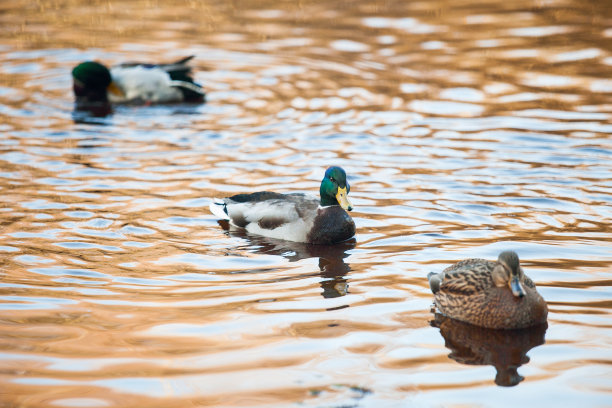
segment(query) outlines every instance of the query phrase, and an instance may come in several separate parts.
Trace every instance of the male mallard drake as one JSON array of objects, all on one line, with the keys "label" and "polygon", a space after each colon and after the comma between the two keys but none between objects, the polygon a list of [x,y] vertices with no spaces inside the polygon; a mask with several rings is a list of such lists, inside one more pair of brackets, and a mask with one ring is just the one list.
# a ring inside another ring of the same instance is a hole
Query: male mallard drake
[{"label": "male mallard drake", "polygon": [[529,327],[546,322],[547,314],[547,305],[537,291],[534,282],[525,275],[519,263],[518,255],[512,251],[503,251],[496,262],[479,259],[468,259],[455,264],[438,273],[430,272],[428,276],[430,287],[434,295],[434,302],[439,312],[445,316],[479,326],[496,329],[512,329]]},{"label": "male mallard drake", "polygon": [[251,233],[278,239],[315,244],[331,244],[347,240],[355,235],[355,224],[345,210],[351,211],[352,207],[347,196],[350,190],[350,186],[346,179],[346,173],[342,168],[333,166],[327,169],[320,186],[320,200],[315,197],[299,193],[283,194],[265,191],[248,194],[240,194],[211,203],[210,208],[212,213],[223,219],[229,219],[231,224],[237,227],[244,228]]},{"label": "male mallard drake", "polygon": [[90,61],[81,63],[72,70],[73,88],[76,99],[77,106],[85,107],[108,104],[149,104],[185,102],[200,103],[205,101],[205,93],[199,84],[194,83],[191,73],[191,68],[186,64],[195,56],[189,56],[172,63],[159,65],[136,63],[128,63],[109,68],[98,62]]}]

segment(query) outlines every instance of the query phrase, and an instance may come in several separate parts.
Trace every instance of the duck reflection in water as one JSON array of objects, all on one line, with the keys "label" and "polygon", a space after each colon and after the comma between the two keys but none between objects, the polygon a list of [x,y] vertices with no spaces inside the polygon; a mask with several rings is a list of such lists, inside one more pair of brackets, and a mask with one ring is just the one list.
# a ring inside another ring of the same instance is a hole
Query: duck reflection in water
[{"label": "duck reflection in water", "polygon": [[241,238],[247,240],[249,244],[249,249],[261,254],[282,256],[291,262],[296,262],[303,259],[314,258],[318,257],[321,280],[320,284],[323,290],[322,294],[323,298],[334,298],[343,296],[348,293],[348,283],[345,276],[352,268],[343,260],[351,254],[347,253],[356,246],[355,238],[332,245],[317,245],[281,240],[250,234],[243,229],[231,228],[227,220],[218,220],[219,224],[229,236]]},{"label": "duck reflection in water", "polygon": [[445,341],[445,346],[452,351],[448,356],[459,363],[470,365],[491,365],[495,367],[496,371],[495,383],[500,386],[515,386],[524,379],[517,371],[518,367],[529,362],[529,357],[525,354],[531,349],[544,343],[547,323],[524,329],[500,330],[483,328],[449,318],[435,312],[435,318],[429,323],[434,327],[438,327]]}]

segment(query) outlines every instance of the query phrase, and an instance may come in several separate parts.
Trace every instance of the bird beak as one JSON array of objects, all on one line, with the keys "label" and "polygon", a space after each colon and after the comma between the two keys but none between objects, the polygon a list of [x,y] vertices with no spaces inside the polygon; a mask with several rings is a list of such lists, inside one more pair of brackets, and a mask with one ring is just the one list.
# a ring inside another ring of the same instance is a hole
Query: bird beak
[{"label": "bird beak", "polygon": [[352,211],[352,206],[349,200],[348,199],[347,188],[342,188],[338,187],[338,191],[336,195],[336,198],[340,206],[344,209],[348,211]]},{"label": "bird beak", "polygon": [[114,81],[110,83],[111,84],[107,87],[107,91],[114,94],[115,95],[121,97],[125,97],[125,93]]},{"label": "bird beak", "polygon": [[513,276],[510,280],[509,285],[513,295],[516,297],[520,298],[524,297],[526,293],[517,276]]}]

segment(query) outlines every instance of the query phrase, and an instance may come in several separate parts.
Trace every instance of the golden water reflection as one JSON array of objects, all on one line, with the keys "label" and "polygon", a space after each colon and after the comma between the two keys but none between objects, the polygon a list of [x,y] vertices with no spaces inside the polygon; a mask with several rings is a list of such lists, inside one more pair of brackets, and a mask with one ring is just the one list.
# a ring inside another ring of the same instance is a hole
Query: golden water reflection
[{"label": "golden water reflection", "polygon": [[[100,406],[314,406],[419,406],[530,405],[609,406],[609,374],[612,191],[611,12],[605,1],[546,1],[299,1],[36,1],[17,0],[0,5],[0,360],[0,405],[43,407]],[[524,268],[550,306],[544,345],[540,335],[496,342],[496,337],[432,327],[427,274],[469,257],[494,258],[504,249],[517,250]],[[302,247],[225,230],[207,210],[211,198],[261,190],[317,193],[322,171],[333,163],[348,171],[357,232],[354,243],[327,248]],[[117,107],[109,118],[75,116],[69,70],[81,60],[97,59],[110,65],[130,60],[168,61],[192,54],[196,80],[207,88],[207,103],[200,106]],[[450,358],[445,342],[462,361],[481,361],[486,365],[465,365]],[[500,370],[499,383],[519,385],[498,388],[494,365]]]}]

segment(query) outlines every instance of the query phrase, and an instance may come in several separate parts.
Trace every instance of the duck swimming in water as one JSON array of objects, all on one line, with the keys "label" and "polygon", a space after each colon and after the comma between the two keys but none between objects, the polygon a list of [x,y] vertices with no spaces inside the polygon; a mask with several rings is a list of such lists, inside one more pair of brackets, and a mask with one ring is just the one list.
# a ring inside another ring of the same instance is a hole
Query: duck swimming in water
[{"label": "duck swimming in water", "polygon": [[112,104],[161,104],[187,102],[192,103],[201,103],[205,101],[205,93],[202,87],[195,83],[191,75],[191,69],[187,64],[194,56],[190,56],[169,64],[158,64],[128,63],[108,68],[99,62],[91,61],[82,62],[72,70],[73,86],[77,108],[85,109],[108,106]]},{"label": "duck swimming in water", "polygon": [[245,229],[251,233],[278,239],[315,244],[331,244],[341,242],[352,238],[355,233],[355,223],[346,211],[352,211],[352,206],[347,198],[350,188],[345,172],[342,168],[334,166],[327,169],[320,186],[320,199],[300,193],[284,194],[266,191],[247,194],[240,194],[220,200],[216,200],[210,204],[211,212],[220,218],[229,220],[231,225]]},{"label": "duck swimming in water", "polygon": [[537,291],[534,282],[525,275],[520,265],[518,254],[513,251],[503,251],[496,262],[480,259],[467,259],[450,266],[440,273],[430,272],[428,276],[430,287],[434,295],[435,306],[442,315],[479,326],[495,329],[514,329],[534,326],[546,322],[548,309],[546,303]]}]

